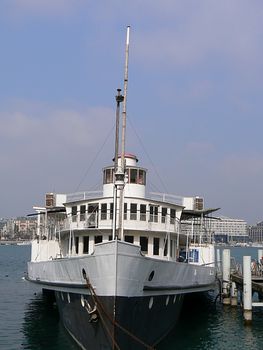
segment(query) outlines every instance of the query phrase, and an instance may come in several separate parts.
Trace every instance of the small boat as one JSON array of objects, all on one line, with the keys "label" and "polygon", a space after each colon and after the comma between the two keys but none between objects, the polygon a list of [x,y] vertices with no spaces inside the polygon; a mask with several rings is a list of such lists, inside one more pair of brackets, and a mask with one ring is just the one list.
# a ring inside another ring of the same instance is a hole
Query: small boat
[{"label": "small boat", "polygon": [[[177,196],[159,195],[151,195],[146,191],[148,170],[140,166],[136,156],[125,151],[126,102],[127,92],[129,33],[129,26],[127,30],[124,96],[118,88],[116,99],[116,139],[113,163],[103,168],[102,175],[102,193],[86,192],[70,194],[47,193],[45,206],[35,208],[38,218],[38,234],[32,243],[31,260],[28,264],[28,280],[41,285],[44,291],[48,291],[54,294],[62,322],[67,330],[82,349],[123,349],[127,350],[152,349],[160,342],[175,325],[179,317],[184,295],[191,293],[207,291],[214,288],[216,276],[213,253],[214,249],[213,245],[207,245],[202,251],[198,244],[193,245],[194,237],[190,236],[181,229],[184,207]],[[119,146],[119,116],[122,103],[122,137],[121,150]],[[209,249],[209,259],[200,260],[204,249]],[[180,262],[180,254],[186,251],[186,257]]]}]

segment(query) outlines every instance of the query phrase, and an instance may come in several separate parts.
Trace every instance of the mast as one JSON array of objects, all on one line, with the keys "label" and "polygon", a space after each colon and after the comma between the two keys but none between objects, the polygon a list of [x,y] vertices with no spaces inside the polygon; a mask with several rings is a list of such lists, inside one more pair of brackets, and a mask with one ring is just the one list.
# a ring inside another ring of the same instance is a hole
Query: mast
[{"label": "mast", "polygon": [[124,165],[125,158],[124,160],[125,152],[126,124],[126,111],[127,97],[128,77],[128,68],[129,48],[129,42],[130,30],[130,26],[128,26],[127,29],[126,43],[125,56],[125,63],[124,82],[124,97],[123,102],[122,121],[122,125],[121,154],[121,167],[124,172],[125,163]]},{"label": "mast", "polygon": [[129,48],[130,26],[127,26],[126,42],[125,55],[125,60],[124,83],[124,90],[123,101],[122,120],[122,124],[121,147],[121,166],[120,173],[122,173],[123,181],[123,185],[120,187],[119,213],[119,237],[123,240],[123,224],[124,202],[124,188],[125,182],[124,184],[125,176],[125,158],[126,124],[126,108],[127,98],[128,76],[128,68]]},{"label": "mast", "polygon": [[116,231],[117,211],[117,201],[118,181],[118,163],[119,143],[119,129],[120,109],[120,103],[123,102],[124,97],[121,94],[121,89],[117,88],[116,103],[116,121],[115,142],[115,149],[114,168],[114,172],[115,176],[114,180],[113,207],[113,230],[112,237],[113,235],[113,240],[116,239]]}]

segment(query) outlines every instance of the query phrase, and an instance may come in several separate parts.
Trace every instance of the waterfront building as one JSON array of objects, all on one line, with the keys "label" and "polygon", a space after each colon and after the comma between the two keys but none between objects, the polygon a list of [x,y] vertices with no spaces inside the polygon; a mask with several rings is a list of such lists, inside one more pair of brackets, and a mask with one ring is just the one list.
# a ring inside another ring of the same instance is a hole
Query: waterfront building
[{"label": "waterfront building", "polygon": [[35,217],[17,217],[19,218],[14,218],[6,219],[1,228],[1,239],[32,239],[36,233],[37,225],[37,221]]},{"label": "waterfront building", "polygon": [[259,243],[263,243],[263,220],[255,225],[251,226],[248,227],[248,232],[250,241]]},{"label": "waterfront building", "polygon": [[210,228],[213,233],[215,240],[220,241],[232,243],[230,242],[246,242],[248,239],[247,223],[245,220],[241,219],[229,218],[229,217],[221,215],[217,217],[217,220],[211,220],[210,224]]}]

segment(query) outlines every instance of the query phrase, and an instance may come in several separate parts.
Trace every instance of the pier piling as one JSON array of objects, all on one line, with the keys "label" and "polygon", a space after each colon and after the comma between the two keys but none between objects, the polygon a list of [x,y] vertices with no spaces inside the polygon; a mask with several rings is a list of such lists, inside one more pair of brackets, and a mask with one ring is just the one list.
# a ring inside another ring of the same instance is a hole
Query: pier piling
[{"label": "pier piling", "polygon": [[221,260],[220,253],[220,249],[217,249],[216,251],[216,255],[217,269],[218,273],[221,273]]},{"label": "pier piling", "polygon": [[237,306],[238,300],[238,292],[236,284],[233,280],[231,283],[231,306]]},{"label": "pier piling", "polygon": [[249,256],[243,256],[243,314],[245,323],[248,324],[252,322],[252,292],[251,271],[251,257]]},{"label": "pier piling", "polygon": [[223,304],[226,305],[230,305],[230,249],[224,249],[223,252],[223,281],[222,294]]},{"label": "pier piling", "polygon": [[259,264],[262,263],[263,253],[263,249],[258,249],[258,262]]}]

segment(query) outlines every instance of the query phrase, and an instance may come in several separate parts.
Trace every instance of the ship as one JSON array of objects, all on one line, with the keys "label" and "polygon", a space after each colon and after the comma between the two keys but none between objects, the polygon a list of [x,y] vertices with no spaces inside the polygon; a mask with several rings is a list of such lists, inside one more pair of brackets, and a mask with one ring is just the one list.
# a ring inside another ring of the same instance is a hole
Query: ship
[{"label": "ship", "polygon": [[[27,280],[41,286],[44,291],[54,295],[63,325],[79,346],[84,350],[113,349],[132,350],[155,349],[157,344],[165,337],[178,321],[185,294],[209,291],[215,287],[216,276],[213,245],[199,241],[196,234],[182,227],[195,227],[191,224],[199,218],[203,223],[203,218],[212,211],[200,210],[187,210],[183,199],[176,196],[165,194],[150,194],[147,190],[148,170],[140,166],[137,156],[125,151],[126,115],[126,106],[128,75],[129,26],[127,30],[124,87],[124,96],[118,88],[116,98],[116,131],[114,157],[112,163],[102,169],[102,192],[81,192],[70,194],[47,193],[44,206],[34,207],[37,217],[37,233],[31,244],[31,260],[28,264]],[[120,110],[122,106],[122,119],[120,124]]]}]

